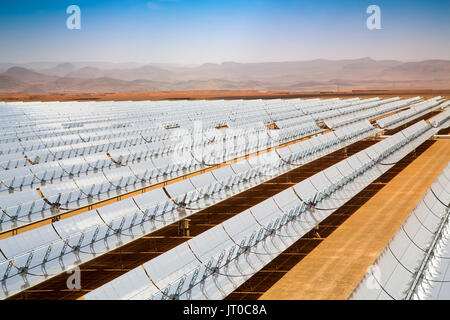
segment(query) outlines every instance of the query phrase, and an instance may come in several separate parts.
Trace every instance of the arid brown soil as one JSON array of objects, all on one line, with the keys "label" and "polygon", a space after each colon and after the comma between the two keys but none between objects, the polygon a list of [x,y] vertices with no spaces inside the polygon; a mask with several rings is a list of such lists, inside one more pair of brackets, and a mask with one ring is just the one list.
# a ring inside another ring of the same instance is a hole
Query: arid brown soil
[{"label": "arid brown soil", "polygon": [[366,98],[378,96],[383,97],[396,96],[407,97],[420,95],[425,98],[441,95],[446,98],[450,98],[450,89],[442,90],[421,89],[419,90],[368,90],[336,91],[328,91],[324,92],[318,91],[300,92],[278,91],[266,91],[268,92],[240,90],[236,91],[218,90],[182,91],[128,92],[78,93],[54,93],[36,94],[16,93],[0,94],[0,101],[109,101],[113,100],[116,101],[133,100],[137,101],[148,100],[186,100],[209,99],[253,99],[264,98],[268,99],[287,98],[331,98],[335,97],[346,98],[357,97]]}]

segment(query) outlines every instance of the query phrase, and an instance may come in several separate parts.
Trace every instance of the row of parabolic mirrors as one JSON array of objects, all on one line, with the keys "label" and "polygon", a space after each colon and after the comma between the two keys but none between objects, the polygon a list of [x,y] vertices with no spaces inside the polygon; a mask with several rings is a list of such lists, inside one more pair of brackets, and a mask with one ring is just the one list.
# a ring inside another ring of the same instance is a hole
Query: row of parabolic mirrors
[{"label": "row of parabolic mirrors", "polygon": [[[225,297],[292,244],[389,169],[400,159],[441,129],[450,126],[449,102],[440,97],[424,100],[419,97],[404,99],[396,98],[387,99],[302,99],[186,101],[60,102],[0,103],[0,232],[4,235],[13,234],[22,228],[32,229],[0,240],[0,297],[7,298],[117,248],[272,178],[361,140],[375,135],[384,129],[393,129],[435,110],[443,111],[428,122],[423,120],[324,170],[168,251],[86,295],[85,299],[220,299]],[[98,203],[147,188],[154,185],[159,187],[95,209],[81,211]],[[181,176],[189,177],[177,182],[172,181]],[[44,225],[33,229],[33,225],[40,222]],[[449,194],[447,184],[441,189]]]}]

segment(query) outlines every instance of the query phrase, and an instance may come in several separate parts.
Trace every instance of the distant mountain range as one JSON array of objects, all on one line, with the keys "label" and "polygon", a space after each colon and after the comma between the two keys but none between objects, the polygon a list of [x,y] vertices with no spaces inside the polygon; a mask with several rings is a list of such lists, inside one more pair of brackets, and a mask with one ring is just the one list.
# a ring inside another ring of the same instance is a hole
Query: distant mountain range
[{"label": "distant mountain range", "polygon": [[142,91],[201,90],[281,90],[300,91],[323,90],[374,89],[414,89],[419,88],[450,89],[450,60],[429,60],[405,63],[393,60],[375,60],[368,58],[347,60],[328,60],[320,59],[308,61],[249,63],[226,62],[219,64],[208,63],[197,66],[184,66],[160,64],[143,65],[135,63],[82,62],[64,63],[40,62],[24,64],[0,63],[0,93],[91,92]]}]

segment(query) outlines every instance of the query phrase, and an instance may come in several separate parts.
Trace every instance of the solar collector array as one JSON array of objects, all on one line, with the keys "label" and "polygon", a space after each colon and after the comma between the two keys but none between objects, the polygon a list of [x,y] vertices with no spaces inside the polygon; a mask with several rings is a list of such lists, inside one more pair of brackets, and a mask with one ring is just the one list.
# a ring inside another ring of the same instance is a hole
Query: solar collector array
[{"label": "solar collector array", "polygon": [[450,229],[448,217],[449,213],[450,193],[450,162],[427,191],[380,255],[369,269],[350,297],[350,299],[393,300],[418,299],[450,299],[450,275],[448,271],[450,247],[448,240]]},{"label": "solar collector array", "polygon": [[[55,273],[63,272],[60,261],[65,268],[91,259],[98,255],[180,219],[225,198],[242,191],[302,164],[299,159],[305,162],[313,160],[351,143],[351,139],[358,137],[363,138],[377,131],[368,124],[364,126],[358,125],[347,129],[346,137],[337,138],[333,132],[326,135],[334,136],[334,140],[329,140],[323,135],[278,150],[288,150],[298,162],[294,165],[289,162],[288,158],[282,160],[275,151],[255,157],[185,180],[161,188],[88,212],[51,224],[58,231],[62,225],[77,225],[78,220],[90,222],[82,224],[88,226],[76,234],[58,233],[58,246],[52,242],[36,246],[37,241],[29,241],[27,235],[41,232],[41,227],[17,236],[0,241],[0,248],[10,248],[3,251],[7,258],[2,264],[7,275],[5,279],[10,294],[23,286],[23,275],[27,278],[28,283],[36,284]],[[57,257],[42,259],[42,255],[34,255],[35,250],[59,252]],[[30,269],[30,272],[20,275],[22,268]],[[7,269],[10,264],[16,266],[15,270]],[[102,247],[97,243],[106,243],[108,248]],[[44,274],[41,270],[42,265],[47,266]],[[20,251],[11,251],[11,248],[21,248]],[[102,217],[100,224],[97,216]],[[76,248],[85,248],[78,252]],[[81,241],[81,234],[85,234]],[[24,250],[24,245],[29,247]],[[41,275],[35,276],[36,272]]]},{"label": "solar collector array", "polygon": [[[96,155],[80,157],[81,163],[76,161],[58,160],[53,162],[51,166],[42,163],[32,164],[24,159],[20,161],[29,164],[30,170],[13,169],[17,172],[3,172],[2,177],[1,189],[11,191],[17,189],[22,190],[26,186],[33,188],[37,184],[45,182],[47,185],[40,187],[41,191],[49,201],[53,203],[56,196],[59,203],[61,194],[52,194],[58,187],[51,188],[49,184],[64,183],[75,191],[80,190],[82,195],[78,193],[69,197],[73,200],[82,200],[83,196],[88,199],[95,194],[104,193],[123,188],[133,190],[137,182],[170,174],[176,172],[183,174],[190,170],[198,170],[205,167],[203,163],[219,163],[229,159],[247,154],[252,151],[257,151],[275,145],[273,135],[268,133],[262,144],[256,139],[249,141],[250,145],[240,146],[238,152],[230,152],[230,148],[225,148],[228,157],[224,157],[223,152],[214,158],[206,158],[198,157],[196,150],[192,149],[193,158],[185,157],[182,165],[174,164],[169,157],[151,157],[168,151],[163,145],[151,153],[145,149],[133,154],[121,154],[111,151],[108,157],[103,153]],[[316,131],[321,130],[311,121],[305,126],[296,126],[294,131],[282,132],[278,137],[281,142]],[[36,212],[51,211],[46,202],[40,204],[35,208],[33,202],[41,200],[36,192],[28,192],[24,189],[25,194],[13,197],[26,201],[20,201]],[[4,212],[2,222],[8,217],[17,219],[24,208],[9,202],[0,202]],[[151,163],[145,165],[133,163],[136,158],[140,163],[144,157],[146,161],[149,155]],[[77,178],[80,174],[95,171],[86,177]],[[109,160],[120,160],[119,168]],[[86,202],[82,201],[77,207],[84,206]],[[126,163],[129,170],[120,167]],[[197,149],[202,154],[203,145]],[[32,211],[26,211],[28,217]],[[255,133],[254,137],[261,137]],[[127,163],[131,159],[132,165]],[[188,149],[193,147],[188,145]],[[26,192],[29,196],[27,199]]]},{"label": "solar collector array", "polygon": [[220,299],[226,296],[298,239],[305,234],[366,186],[394,165],[383,165],[382,161],[390,162],[400,159],[433,134],[434,130],[423,121],[414,126],[374,145],[337,164],[262,202],[197,236],[85,295],[85,299]]},{"label": "solar collector array", "polygon": [[377,124],[382,128],[387,129],[393,129],[398,127],[408,122],[440,107],[442,99],[441,97],[435,97],[419,103],[412,105],[409,109],[402,111],[381,119],[377,120]]},{"label": "solar collector array", "polygon": [[[181,218],[178,210],[192,214],[205,207],[300,165],[318,158],[366,137],[373,135],[378,131],[367,121],[358,121],[354,124],[342,126],[334,131],[317,136],[204,174],[109,205],[0,241],[0,246],[6,258],[1,262],[0,275],[3,279],[3,294],[7,296],[35,284],[78,264],[158,229]],[[49,182],[39,188],[48,201],[44,201],[37,192],[18,191],[8,195],[7,190],[24,187],[25,183],[19,181],[19,185],[3,184],[7,189],[0,193],[0,204],[3,210],[2,228],[17,227],[17,221],[11,221],[10,217],[24,218],[25,224],[51,216],[58,210],[66,208],[73,209],[68,205],[78,202],[77,206],[92,203],[92,196],[97,195],[97,200],[110,198],[112,193],[135,190],[139,183],[152,177],[149,166],[162,173],[154,183],[208,167],[205,163],[219,163],[237,156],[272,146],[309,134],[322,131],[314,121],[334,116],[336,112],[357,114],[357,106],[382,105],[378,98],[362,100],[356,99],[341,101],[334,99],[323,101],[282,100],[266,102],[258,111],[248,112],[247,121],[257,119],[261,124],[275,123],[281,130],[267,130],[263,124],[251,132],[244,130],[238,134],[254,136],[245,145],[241,145],[235,150],[229,148],[213,157],[203,155],[206,144],[197,143],[197,150],[189,144],[184,145],[192,153],[190,161],[178,168],[171,156],[163,157],[158,154],[174,152],[162,142],[169,140],[164,126],[180,126],[179,137],[187,132],[193,135],[197,134],[192,115],[189,121],[169,120],[175,113],[167,102],[161,104],[161,117],[152,129],[141,127],[153,138],[157,132],[166,133],[165,138],[159,140],[162,150],[144,156],[139,145],[131,148],[121,149],[109,152],[110,158],[103,153],[84,156],[78,170],[68,172],[67,167],[77,165],[77,158],[32,164],[27,167],[7,170],[0,173],[0,180],[7,181],[9,172],[23,178],[29,176],[37,177],[36,183],[43,180]],[[323,177],[311,179],[311,184],[325,194],[335,187],[324,186],[325,178],[339,186],[339,173],[333,168]],[[89,141],[91,135],[81,136],[79,124],[84,124],[81,117],[73,127],[69,125],[60,133],[69,143],[58,146],[71,145],[69,141],[77,141],[73,132],[77,132],[81,141]],[[219,123],[245,128],[253,125],[244,121],[220,121],[219,116],[205,117],[206,127],[215,132],[214,126]],[[129,125],[116,130],[115,137],[126,141],[140,130],[133,127],[133,119]],[[93,123],[89,123],[95,141],[102,141],[101,137],[108,135],[108,125],[97,131]],[[228,112],[228,118],[238,117],[238,109],[247,103],[242,101],[233,103]],[[210,113],[223,111],[222,102],[213,102],[209,107],[218,107]],[[51,170],[61,170],[66,176],[44,176]],[[204,106],[191,110],[180,116],[193,113],[202,115]],[[40,140],[24,132],[20,132],[26,141]],[[35,125],[45,124],[45,117],[38,117]],[[235,132],[223,140],[233,141],[237,138]],[[382,101],[388,105],[397,102],[397,98]],[[20,170],[34,170],[31,175],[20,174]],[[257,106],[261,104],[260,100],[250,101],[249,105]],[[32,267],[34,271],[40,269],[38,275],[28,272]],[[11,117],[19,117],[20,113],[11,113]],[[124,129],[128,129],[128,136],[120,132]],[[121,165],[115,166],[111,159],[118,161]],[[424,127],[413,127],[421,133]],[[308,112],[314,108],[319,115]],[[48,135],[46,127],[40,134]],[[16,129],[26,120],[16,123]],[[12,143],[8,138],[0,143]],[[176,150],[183,149],[178,142]],[[115,127],[120,125],[116,122],[111,122]],[[81,173],[88,173],[82,177],[77,177]],[[71,132],[64,136],[64,130]],[[5,211],[3,204],[8,204]]]}]

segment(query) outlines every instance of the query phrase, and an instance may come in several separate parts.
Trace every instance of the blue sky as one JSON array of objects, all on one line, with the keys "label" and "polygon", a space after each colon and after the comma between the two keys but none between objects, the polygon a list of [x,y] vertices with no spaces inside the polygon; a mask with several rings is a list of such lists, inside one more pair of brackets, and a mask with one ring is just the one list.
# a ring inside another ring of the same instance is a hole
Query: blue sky
[{"label": "blue sky", "polygon": [[[230,0],[226,1],[208,0],[158,0],[88,1],[82,0],[26,1],[19,0],[2,2],[0,10],[0,62],[61,61],[95,61],[192,64],[229,61],[248,62],[307,60],[321,58],[332,59],[356,58],[369,56],[375,59],[396,59],[406,61],[430,59],[450,59],[450,1],[377,1],[343,0],[339,1],[309,0],[305,1],[259,0]],[[367,30],[366,25],[366,7],[376,3],[381,9],[381,30]],[[66,8],[73,3],[81,8],[81,30],[66,29]]]}]

